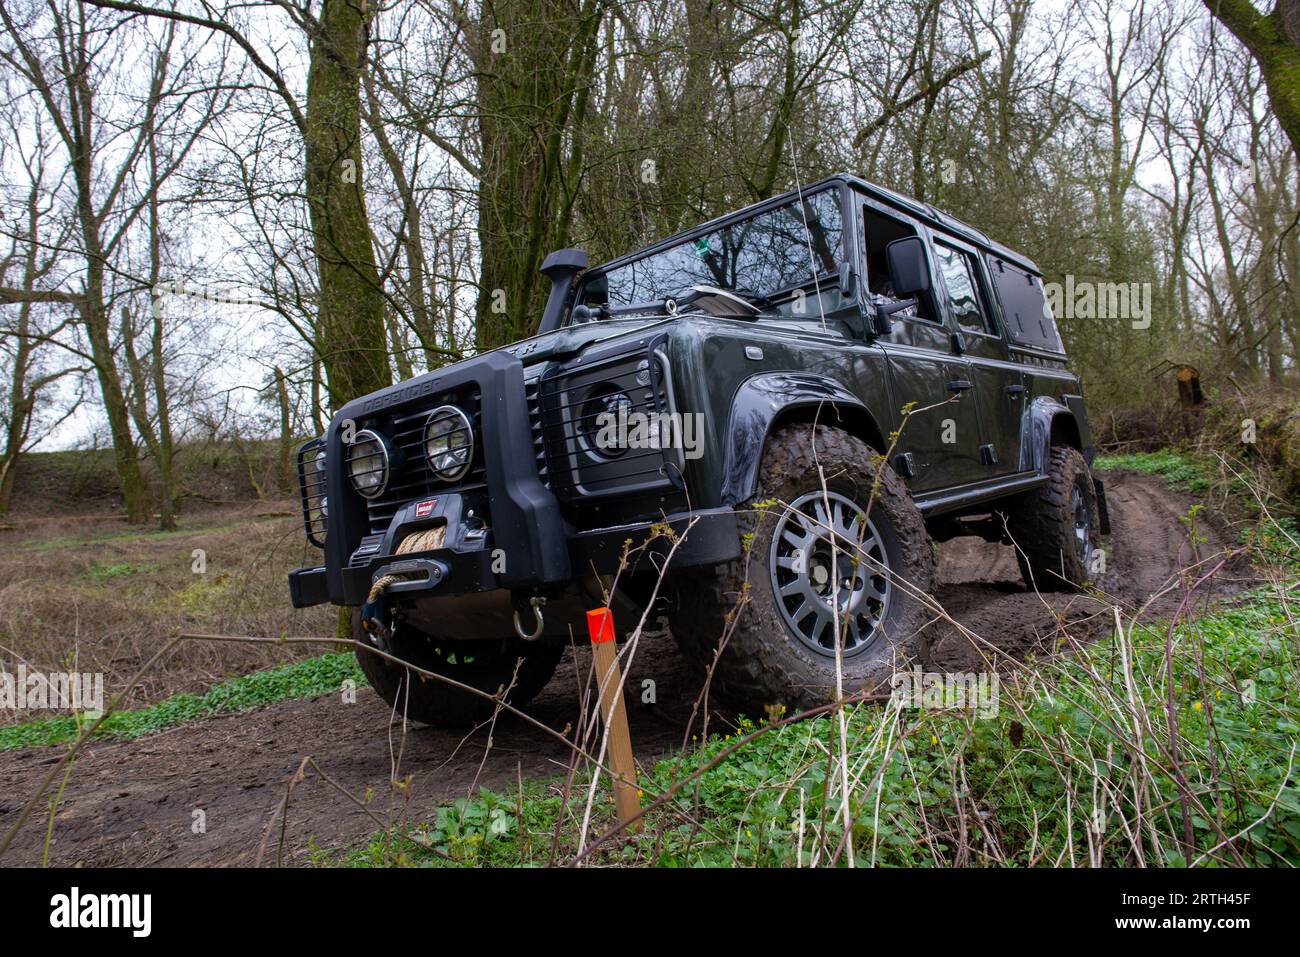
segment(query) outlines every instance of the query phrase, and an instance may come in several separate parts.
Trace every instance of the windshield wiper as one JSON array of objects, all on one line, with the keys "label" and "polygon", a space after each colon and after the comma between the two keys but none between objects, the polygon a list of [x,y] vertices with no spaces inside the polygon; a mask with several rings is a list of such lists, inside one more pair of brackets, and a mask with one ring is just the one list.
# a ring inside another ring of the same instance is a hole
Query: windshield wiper
[{"label": "windshield wiper", "polygon": [[571,312],[571,322],[575,324],[641,315],[672,315],[669,299],[613,305],[595,305],[579,304],[574,306]]}]

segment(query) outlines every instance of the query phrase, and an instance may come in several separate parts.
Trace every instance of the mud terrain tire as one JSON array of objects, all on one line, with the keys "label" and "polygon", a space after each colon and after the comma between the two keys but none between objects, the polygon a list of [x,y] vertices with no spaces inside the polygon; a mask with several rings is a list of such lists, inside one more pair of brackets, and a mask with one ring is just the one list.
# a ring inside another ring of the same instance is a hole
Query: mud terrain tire
[{"label": "mud terrain tire", "polygon": [[1049,465],[1049,482],[1018,500],[1009,511],[1008,528],[1013,538],[1022,575],[1027,587],[1041,591],[1078,591],[1094,577],[1090,567],[1100,537],[1098,502],[1089,467],[1080,452],[1070,447],[1058,446],[1051,449]]},{"label": "mud terrain tire", "polygon": [[[390,653],[417,666],[494,695],[514,680],[506,701],[520,708],[536,696],[549,681],[563,652],[562,644],[524,643],[516,640],[458,641],[443,642],[405,625],[399,626],[391,641]],[[491,718],[495,705],[488,700],[432,678],[426,678],[369,651],[357,647],[358,662],[375,692],[399,713],[422,723],[438,726],[464,726]],[[362,629],[359,608],[352,613],[352,634],[355,640],[369,644],[372,638]]]},{"label": "mud terrain tire", "polygon": [[[708,572],[694,570],[677,581],[669,625],[684,653],[706,668],[713,664],[721,638],[728,636],[713,673],[711,687],[723,700],[757,718],[772,706],[784,706],[787,714],[830,703],[835,695],[834,627],[820,633],[830,647],[816,650],[807,635],[801,637],[787,619],[802,609],[798,604],[805,592],[781,599],[777,588],[829,588],[825,558],[804,560],[804,552],[829,551],[824,540],[803,538],[797,560],[808,573],[805,581],[778,586],[778,579],[795,571],[777,571],[787,530],[802,531],[809,527],[790,505],[804,501],[803,509],[828,511],[817,466],[825,470],[826,492],[835,495],[846,513],[852,504],[875,530],[857,534],[858,541],[874,536],[875,555],[883,554],[890,575],[864,574],[864,586],[874,593],[888,580],[887,600],[873,608],[854,638],[857,647],[845,647],[842,659],[844,694],[882,689],[897,669],[928,663],[931,614],[921,599],[932,590],[935,573],[934,552],[921,517],[900,477],[879,462],[869,446],[840,429],[803,424],[779,428],[769,437],[760,470],[755,500],[761,507],[740,510],[737,519],[748,546],[742,557]],[[845,602],[857,588],[859,578],[843,578]],[[827,598],[808,616],[823,617],[832,606]],[[877,469],[883,469],[875,501],[870,501]],[[836,576],[844,572],[842,551],[832,567]],[[779,527],[782,543],[772,546]]]}]

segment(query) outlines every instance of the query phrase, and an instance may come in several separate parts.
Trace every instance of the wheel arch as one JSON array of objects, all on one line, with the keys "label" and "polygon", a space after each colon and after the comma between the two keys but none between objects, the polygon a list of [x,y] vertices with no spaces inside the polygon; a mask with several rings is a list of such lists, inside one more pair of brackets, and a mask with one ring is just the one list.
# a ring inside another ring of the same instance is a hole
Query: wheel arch
[{"label": "wheel arch", "polygon": [[1050,462],[1050,451],[1053,446],[1066,446],[1085,453],[1083,433],[1072,409],[1054,397],[1040,396],[1033,400],[1027,412],[1026,432],[1030,439],[1027,445],[1029,461],[1022,464],[1041,474],[1045,474]]},{"label": "wheel arch", "polygon": [[786,372],[758,374],[743,382],[733,398],[728,423],[729,440],[725,457],[721,496],[723,504],[734,506],[750,498],[756,490],[759,469],[768,440],[776,429],[793,424],[825,424],[840,428],[879,451],[884,449],[884,434],[875,418],[861,399],[835,380],[813,374]]}]

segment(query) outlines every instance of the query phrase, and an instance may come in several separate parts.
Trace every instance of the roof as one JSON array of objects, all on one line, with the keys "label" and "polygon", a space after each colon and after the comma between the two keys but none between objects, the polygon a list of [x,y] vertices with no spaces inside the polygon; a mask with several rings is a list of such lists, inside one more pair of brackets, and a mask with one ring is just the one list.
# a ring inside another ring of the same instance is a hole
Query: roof
[{"label": "roof", "polygon": [[797,197],[836,183],[849,185],[866,193],[883,204],[916,218],[930,227],[939,229],[983,249],[987,252],[1040,276],[1042,271],[1027,257],[991,239],[982,231],[961,221],[929,204],[924,203],[885,187],[870,182],[855,174],[842,171],[807,185],[730,212],[595,267],[592,271],[605,271],[720,228],[731,222],[767,208],[779,206]]}]

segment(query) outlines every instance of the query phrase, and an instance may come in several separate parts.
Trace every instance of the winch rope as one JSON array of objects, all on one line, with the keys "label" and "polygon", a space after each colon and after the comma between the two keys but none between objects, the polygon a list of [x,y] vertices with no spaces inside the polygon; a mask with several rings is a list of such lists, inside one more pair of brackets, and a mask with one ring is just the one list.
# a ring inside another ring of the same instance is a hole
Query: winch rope
[{"label": "winch rope", "polygon": [[[435,527],[411,533],[400,541],[394,553],[398,555],[437,549],[442,547],[445,541],[446,525],[440,525]],[[383,575],[372,584],[367,600],[367,604],[374,604],[386,588],[390,585],[400,581],[409,580],[419,577],[419,573],[399,573]]]}]

